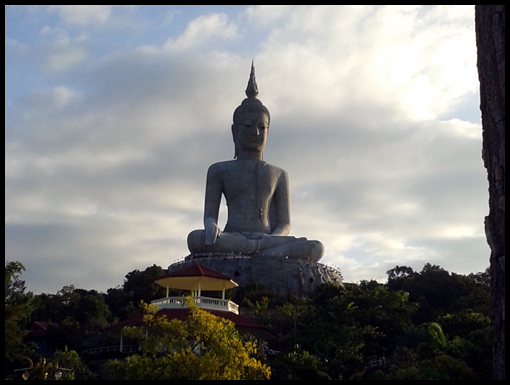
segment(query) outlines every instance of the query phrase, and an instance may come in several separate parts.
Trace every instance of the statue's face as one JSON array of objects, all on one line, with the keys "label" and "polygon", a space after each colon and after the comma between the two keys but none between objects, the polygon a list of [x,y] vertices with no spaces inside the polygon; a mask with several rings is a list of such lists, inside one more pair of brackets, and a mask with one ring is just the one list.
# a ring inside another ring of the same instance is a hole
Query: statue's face
[{"label": "statue's face", "polygon": [[267,115],[262,112],[252,112],[248,111],[243,113],[239,118],[239,120],[233,131],[236,143],[240,151],[261,152],[263,151],[266,143],[269,125],[269,120]]}]

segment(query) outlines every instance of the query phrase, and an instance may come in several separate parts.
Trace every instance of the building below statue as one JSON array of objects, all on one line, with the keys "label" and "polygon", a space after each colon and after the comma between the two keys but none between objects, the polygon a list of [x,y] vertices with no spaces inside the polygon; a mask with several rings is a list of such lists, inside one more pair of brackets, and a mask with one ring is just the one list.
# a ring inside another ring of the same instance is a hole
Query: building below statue
[{"label": "building below statue", "polygon": [[258,283],[268,289],[272,289],[301,297],[305,297],[312,293],[314,289],[324,283],[330,283],[342,285],[342,277],[340,271],[332,267],[320,263],[281,256],[259,256],[239,255],[220,253],[201,253],[188,255],[184,260],[173,264],[168,267],[168,273],[196,263],[216,271],[232,279],[241,286]]}]

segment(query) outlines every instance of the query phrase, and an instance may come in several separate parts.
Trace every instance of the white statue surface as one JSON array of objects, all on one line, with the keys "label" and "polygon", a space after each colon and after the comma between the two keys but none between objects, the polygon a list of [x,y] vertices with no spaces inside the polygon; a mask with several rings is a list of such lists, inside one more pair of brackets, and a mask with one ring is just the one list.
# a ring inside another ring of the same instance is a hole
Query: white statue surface
[{"label": "white statue surface", "polygon": [[[235,147],[235,159],[216,163],[210,166],[207,175],[204,214],[204,229],[192,231],[188,236],[188,248],[192,254],[203,253],[232,253],[254,256],[282,256],[317,262],[324,255],[324,246],[321,242],[290,236],[290,213],[289,180],[288,175],[283,169],[265,162],[262,157],[269,131],[270,115],[268,110],[257,97],[258,93],[253,64],[246,92],[247,97],[234,112],[232,130]],[[228,209],[227,224],[222,232],[219,227],[218,220],[221,197],[225,197]]]}]

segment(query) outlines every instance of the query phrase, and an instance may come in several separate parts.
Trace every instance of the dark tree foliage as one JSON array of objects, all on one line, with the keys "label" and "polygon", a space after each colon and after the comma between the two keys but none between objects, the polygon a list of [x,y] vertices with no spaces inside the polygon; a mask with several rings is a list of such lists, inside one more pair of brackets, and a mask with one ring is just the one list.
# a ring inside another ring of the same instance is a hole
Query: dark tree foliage
[{"label": "dark tree foliage", "polygon": [[105,302],[109,309],[109,310],[114,316],[116,321],[126,319],[132,316],[137,313],[137,308],[130,299],[122,287],[118,287],[114,288],[107,289],[107,293],[104,297]]},{"label": "dark tree foliage", "polygon": [[152,300],[166,296],[166,289],[155,283],[154,280],[164,274],[163,270],[160,266],[154,265],[147,268],[143,271],[135,270],[127,274],[124,281],[123,290],[129,300],[137,307],[141,300],[149,304]]},{"label": "dark tree foliage", "polygon": [[[269,289],[258,284],[237,288],[230,293],[233,300],[239,304],[243,316],[253,319],[273,331],[277,337],[266,342],[270,348],[279,352],[276,356],[272,355],[264,362],[271,367],[272,379],[383,379],[388,380],[429,379],[468,379],[485,380],[490,378],[491,356],[491,329],[488,317],[488,271],[466,276],[450,273],[438,266],[426,264],[420,272],[400,265],[388,271],[388,282],[384,284],[368,281],[340,286],[329,284],[320,286],[306,299]],[[107,290],[106,294],[91,290],[76,289],[73,285],[64,287],[55,294],[40,294],[32,300],[32,320],[53,322],[47,327],[47,335],[54,347],[63,350],[69,348],[79,352],[86,348],[117,344],[119,336],[109,341],[106,327],[134,314],[135,301],[148,301],[165,296],[165,289],[153,285],[154,278],[162,274],[162,269],[155,265],[143,271],[136,270],[128,273],[123,286]],[[18,273],[13,264],[7,292],[12,303],[24,298],[24,284],[18,281]],[[91,357],[84,357],[87,365],[99,368]]]},{"label": "dark tree foliage", "polygon": [[470,308],[488,317],[488,299],[489,293],[486,281],[487,272],[466,276],[450,273],[438,266],[426,264],[420,272],[415,272],[409,267],[398,266],[388,271],[388,277],[387,286],[389,290],[401,290],[409,293],[409,301],[419,303],[418,311],[413,316],[413,321],[419,324],[430,320],[434,320],[441,315]]},{"label": "dark tree foliage", "polygon": [[[485,380],[490,378],[490,342],[491,330],[488,317],[488,297],[487,272],[464,276],[448,272],[438,266],[426,264],[420,273],[409,267],[398,266],[388,272],[388,284],[382,284],[372,281],[365,281],[358,284],[347,284],[343,287],[332,285],[322,285],[307,299],[289,299],[287,303],[275,306],[269,301],[265,304],[268,311],[257,319],[279,334],[278,348],[281,352],[274,361],[270,362],[274,379],[327,379],[444,380]],[[254,293],[243,293],[248,297],[261,302],[260,293],[264,293],[264,287],[254,287]]]},{"label": "dark tree foliage", "polygon": [[50,345],[55,349],[63,350],[66,346],[72,349],[80,349],[96,345],[100,342],[101,331],[114,319],[104,301],[103,295],[94,290],[77,289],[72,285],[64,287],[54,295],[43,294],[35,296],[33,303],[34,310],[30,317],[35,321],[49,322],[46,333]]},{"label": "dark tree foliage", "polygon": [[312,352],[325,364],[323,368],[332,378],[349,378],[356,373],[362,372],[367,365],[372,361],[392,354],[396,347],[398,339],[411,324],[410,317],[416,307],[408,301],[407,295],[402,292],[390,292],[384,286],[374,281],[368,281],[356,286],[349,286],[343,289],[328,286],[319,289],[319,293],[314,293],[315,301],[311,302],[306,311],[301,316],[297,331],[299,344],[306,350]]},{"label": "dark tree foliage", "polygon": [[17,355],[25,352],[25,347],[22,343],[22,339],[28,332],[26,329],[26,321],[30,312],[31,305],[32,293],[26,293],[25,281],[21,280],[20,277],[25,268],[20,262],[5,262],[5,355],[6,359],[11,359]]},{"label": "dark tree foliage", "polygon": [[15,261],[5,262],[5,302],[11,305],[16,305],[23,304],[30,300],[32,295],[31,293],[25,293],[26,289],[25,281],[20,279],[20,276],[25,269],[24,265],[19,262]]},{"label": "dark tree foliage", "polygon": [[260,304],[266,300],[274,308],[288,302],[290,297],[287,294],[279,292],[273,289],[264,288],[259,282],[241,287],[235,288],[232,299],[235,302],[241,307],[247,310],[255,310],[257,302]]}]

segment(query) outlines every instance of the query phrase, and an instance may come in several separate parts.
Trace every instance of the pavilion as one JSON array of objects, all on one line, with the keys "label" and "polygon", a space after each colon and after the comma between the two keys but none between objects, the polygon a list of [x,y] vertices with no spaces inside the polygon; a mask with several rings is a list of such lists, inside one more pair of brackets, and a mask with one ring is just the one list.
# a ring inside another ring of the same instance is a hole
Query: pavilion
[{"label": "pavilion", "polygon": [[[159,309],[155,316],[165,316],[169,319],[186,320],[189,315],[189,310],[187,306],[185,297],[173,297],[169,296],[170,289],[186,290],[190,292],[196,306],[216,316],[232,321],[239,333],[249,333],[259,338],[266,340],[276,337],[269,329],[249,319],[239,315],[239,305],[225,298],[225,290],[239,286],[231,278],[199,264],[192,264],[171,272],[155,279],[156,283],[167,289],[166,297],[151,301],[152,304],[157,305]],[[137,315],[113,325],[109,329],[116,329],[128,326],[138,326],[143,324],[143,315]],[[222,299],[202,296],[202,291],[222,291]],[[123,338],[121,333],[120,340],[120,352],[126,351],[123,345]]]}]

